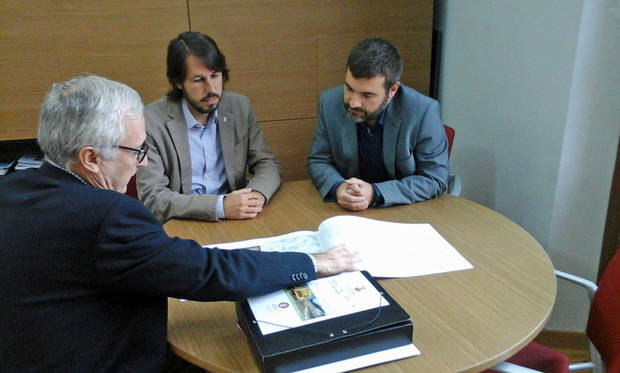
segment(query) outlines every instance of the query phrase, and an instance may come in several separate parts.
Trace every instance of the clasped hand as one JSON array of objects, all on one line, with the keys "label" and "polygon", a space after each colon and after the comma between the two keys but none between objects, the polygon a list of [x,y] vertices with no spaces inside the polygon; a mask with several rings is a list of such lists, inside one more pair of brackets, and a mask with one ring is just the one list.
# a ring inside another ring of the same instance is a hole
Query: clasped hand
[{"label": "clasped hand", "polygon": [[225,219],[250,219],[255,217],[260,213],[265,202],[265,197],[259,192],[253,191],[249,188],[246,188],[237,190],[225,195],[223,203]]},{"label": "clasped hand", "polygon": [[356,211],[365,210],[371,206],[375,198],[374,190],[371,184],[356,178],[351,178],[345,181],[336,189],[336,198],[338,205],[349,210]]}]

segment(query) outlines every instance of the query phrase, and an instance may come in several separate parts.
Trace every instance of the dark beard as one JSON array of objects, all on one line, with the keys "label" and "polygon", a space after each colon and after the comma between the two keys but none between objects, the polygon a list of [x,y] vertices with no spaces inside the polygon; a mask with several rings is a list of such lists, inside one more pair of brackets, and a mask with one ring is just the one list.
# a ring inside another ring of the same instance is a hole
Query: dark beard
[{"label": "dark beard", "polygon": [[214,105],[207,108],[206,109],[196,104],[188,98],[186,97],[187,102],[193,109],[202,114],[207,114],[209,115],[216,111],[219,104],[219,101],[220,95],[213,93],[211,93],[201,99],[202,100],[207,99],[213,97],[218,97],[218,102]]},{"label": "dark beard", "polygon": [[364,111],[362,111],[363,116],[359,117],[354,117],[349,110],[350,108],[347,103],[343,103],[348,116],[353,122],[358,123],[364,122],[368,124],[374,124],[381,114],[383,110],[387,107],[388,101],[388,96],[386,93],[386,96],[381,104],[377,110],[371,113],[367,113]]}]

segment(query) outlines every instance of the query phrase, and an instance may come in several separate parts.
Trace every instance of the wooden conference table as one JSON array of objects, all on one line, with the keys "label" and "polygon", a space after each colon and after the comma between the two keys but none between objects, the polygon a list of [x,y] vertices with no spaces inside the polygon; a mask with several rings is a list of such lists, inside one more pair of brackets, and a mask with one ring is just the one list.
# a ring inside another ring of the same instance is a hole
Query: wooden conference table
[{"label": "wooden conference table", "polygon": [[[411,315],[414,326],[414,344],[422,351],[421,355],[368,368],[368,372],[477,372],[501,362],[523,347],[537,335],[548,320],[556,295],[556,281],[550,259],[534,238],[516,224],[500,214],[470,201],[446,194],[435,199],[410,205],[375,209],[354,213],[342,209],[334,203],[324,203],[310,181],[285,182],[258,218],[252,220],[211,223],[185,220],[172,220],[164,225],[169,235],[195,239],[202,244],[221,243],[282,234],[298,230],[316,230],[319,223],[330,216],[348,214],[389,221],[414,223],[429,222],[475,267],[471,270],[409,278],[379,280],[381,284],[398,303]],[[168,340],[174,352],[185,359],[214,372],[255,372],[259,370],[248,344],[237,324],[233,302],[182,302],[169,298]]]}]

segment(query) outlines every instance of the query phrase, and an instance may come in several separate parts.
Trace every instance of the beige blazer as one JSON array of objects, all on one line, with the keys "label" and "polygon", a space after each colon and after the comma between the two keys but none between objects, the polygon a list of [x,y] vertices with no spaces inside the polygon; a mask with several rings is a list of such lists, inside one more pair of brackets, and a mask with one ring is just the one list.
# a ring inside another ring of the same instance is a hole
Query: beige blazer
[{"label": "beige blazer", "polygon": [[[155,215],[162,223],[173,217],[216,221],[216,195],[191,195],[191,163],[187,130],[180,104],[164,97],[144,107],[144,113],[146,122],[147,142],[149,146],[148,165],[138,169],[136,176],[138,195],[140,199]],[[256,120],[248,98],[239,94],[224,91],[218,108],[219,130],[224,164],[230,191],[247,187],[260,192],[269,200],[279,187],[281,180],[279,163],[272,153]],[[252,176],[249,182],[246,177],[248,172]]]}]

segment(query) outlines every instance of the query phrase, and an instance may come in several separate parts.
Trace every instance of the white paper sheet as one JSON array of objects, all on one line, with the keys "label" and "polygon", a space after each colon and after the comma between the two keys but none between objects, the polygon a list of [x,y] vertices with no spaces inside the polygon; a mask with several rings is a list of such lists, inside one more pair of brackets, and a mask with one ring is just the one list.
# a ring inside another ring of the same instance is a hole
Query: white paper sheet
[{"label": "white paper sheet", "polygon": [[351,249],[358,251],[362,260],[357,269],[368,271],[374,277],[411,277],[469,269],[474,268],[462,255],[429,224],[425,223],[412,224],[382,221],[355,216],[344,215],[329,218],[320,224],[317,232],[307,231],[299,231],[277,236],[229,243],[209,245],[227,249],[244,248],[251,248],[263,251],[298,251],[311,254],[321,252],[342,244]]},{"label": "white paper sheet", "polygon": [[411,344],[403,346],[381,351],[343,360],[306,369],[295,372],[298,373],[337,373],[350,371],[386,362],[402,359],[409,357],[416,356],[421,354],[420,350],[415,345]]}]

